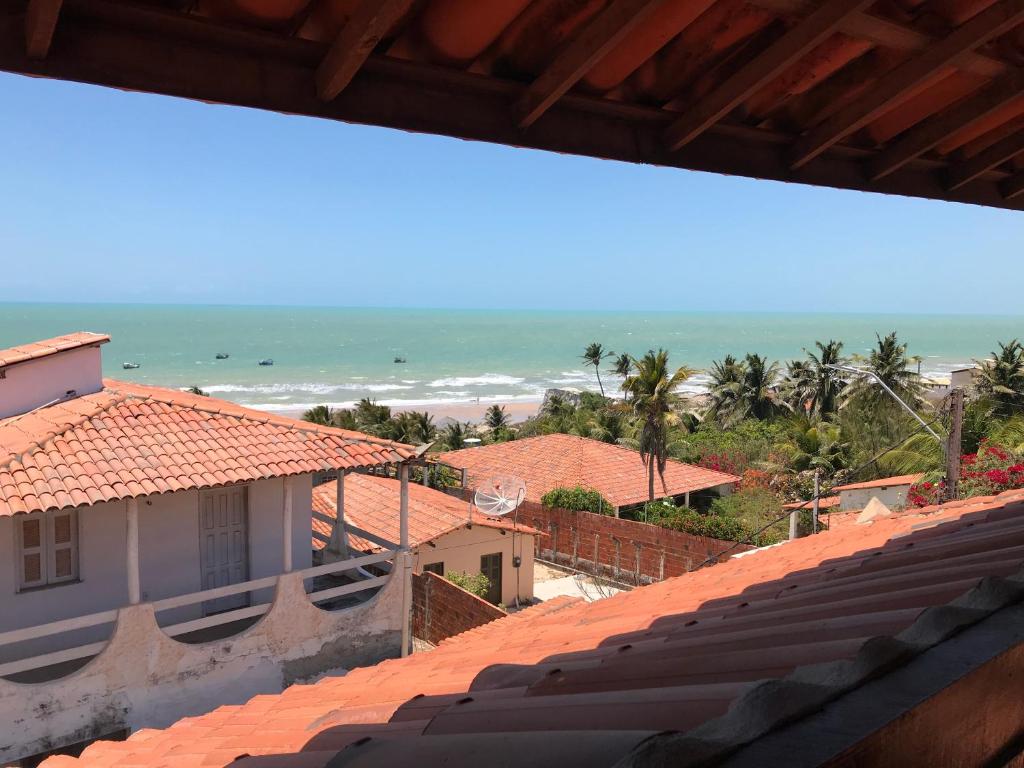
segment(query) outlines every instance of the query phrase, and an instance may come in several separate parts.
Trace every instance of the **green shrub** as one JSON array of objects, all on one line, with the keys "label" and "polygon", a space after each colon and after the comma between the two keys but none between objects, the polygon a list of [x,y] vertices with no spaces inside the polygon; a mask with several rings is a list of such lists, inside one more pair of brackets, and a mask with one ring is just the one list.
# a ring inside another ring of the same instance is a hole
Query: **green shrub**
[{"label": "green shrub", "polygon": [[733,496],[714,500],[711,512],[705,515],[685,507],[677,506],[669,499],[647,503],[644,508],[648,523],[696,535],[728,541],[748,541],[759,547],[775,543],[782,539],[775,527],[761,533],[756,532],[769,518],[760,523],[750,521],[749,507],[757,502],[749,498],[743,498],[736,502],[720,504]]},{"label": "green shrub", "polygon": [[486,599],[490,586],[489,580],[483,573],[472,574],[460,571],[451,571],[446,573],[446,577],[450,582],[463,589],[483,599]]},{"label": "green shrub", "polygon": [[614,507],[596,491],[577,486],[573,488],[566,488],[562,487],[556,488],[543,495],[541,502],[546,507],[555,507],[575,511],[585,511],[610,515],[614,514]]}]

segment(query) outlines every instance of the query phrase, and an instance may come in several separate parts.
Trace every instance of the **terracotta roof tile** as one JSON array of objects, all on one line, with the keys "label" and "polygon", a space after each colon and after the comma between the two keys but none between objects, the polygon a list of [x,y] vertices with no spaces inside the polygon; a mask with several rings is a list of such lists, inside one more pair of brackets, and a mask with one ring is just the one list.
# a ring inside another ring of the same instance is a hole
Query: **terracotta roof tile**
[{"label": "terracotta roof tile", "polygon": [[324,427],[249,409],[214,399],[166,389],[106,380],[104,390],[0,421],[0,516],[116,500],[130,497],[332,469],[363,467],[404,460],[414,455],[411,447],[345,430]]},{"label": "terracotta roof tile", "polygon": [[77,332],[45,340],[21,345],[6,349],[0,349],[0,368],[29,360],[37,359],[73,349],[110,342],[110,335],[87,332]]},{"label": "terracotta roof tile", "polygon": [[[822,510],[840,506],[840,496],[819,497],[819,509]],[[812,500],[787,503],[783,505],[783,509],[805,509],[810,510],[813,506]]]},{"label": "terracotta roof tile", "polygon": [[904,485],[911,485],[921,480],[924,476],[922,473],[888,477],[869,481],[854,483],[839,486],[832,488],[833,492],[837,492],[861,489],[880,488]]},{"label": "terracotta roof tile", "polygon": [[[792,674],[830,684],[838,664],[869,671],[871,637],[910,632],[919,643],[937,614],[926,609],[984,591],[993,579],[1019,579],[1024,558],[1024,490],[897,514],[865,524],[848,523],[817,535],[762,550],[673,579],[591,603],[561,597],[445,641],[434,650],[291,688],[278,696],[258,696],[243,705],[183,720],[162,731],[142,731],[122,743],[99,742],[84,750],[79,764],[62,757],[46,764],[66,767],[76,764],[166,766],[226,765],[242,754],[241,767],[327,764],[342,748],[348,764],[477,766],[486,755],[501,754],[503,765],[611,766],[659,731],[701,733],[739,712],[759,711],[758,723],[775,718],[764,680]],[[936,631],[935,644],[953,633]]]},{"label": "terracotta roof tile", "polygon": [[[622,506],[646,502],[648,498],[648,481],[647,470],[638,452],[624,447],[572,435],[552,434],[443,453],[439,460],[455,467],[468,469],[468,484],[473,488],[495,475],[513,475],[525,480],[527,487],[527,501],[539,502],[544,494],[555,488],[580,486],[598,491],[613,505]],[[663,477],[655,476],[655,492],[659,497],[674,496],[741,481],[736,476],[669,459]]]},{"label": "terracotta roof tile", "polygon": [[[513,519],[487,517],[468,502],[443,492],[410,482],[408,519],[410,546],[416,547],[470,523],[487,527],[536,534],[536,530],[522,524],[515,525]],[[345,521],[387,541],[398,543],[400,536],[399,521],[394,512],[400,504],[400,483],[395,479],[350,472],[345,479]],[[312,502],[314,511],[336,520],[337,481],[330,481],[314,488]],[[348,536],[349,546],[361,551],[370,552],[379,551],[381,547],[349,531]],[[313,517],[313,530],[326,537],[330,536],[332,525]],[[326,544],[315,536],[312,541],[313,549],[322,549]]]}]

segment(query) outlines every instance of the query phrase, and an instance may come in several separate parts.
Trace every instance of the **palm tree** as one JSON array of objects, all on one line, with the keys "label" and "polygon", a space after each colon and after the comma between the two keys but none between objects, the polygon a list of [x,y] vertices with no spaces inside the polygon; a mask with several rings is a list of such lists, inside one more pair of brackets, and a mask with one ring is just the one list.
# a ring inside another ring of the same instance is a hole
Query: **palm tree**
[{"label": "palm tree", "polygon": [[433,418],[428,412],[411,412],[415,428],[415,432],[418,444],[423,444],[430,443],[435,437],[437,433],[437,428],[433,422]]},{"label": "palm tree", "polygon": [[321,425],[328,426],[332,425],[332,411],[327,405],[317,405],[305,411],[302,418],[305,421]]},{"label": "palm tree", "polygon": [[208,393],[203,390],[197,385],[194,385],[185,390],[189,393],[196,395],[207,397],[209,396]]},{"label": "palm tree", "polygon": [[1024,346],[1015,339],[1007,344],[999,343],[1000,351],[992,353],[991,359],[980,362],[976,361],[980,368],[977,383],[977,392],[990,399],[993,406],[993,415],[1004,418],[1024,411]]},{"label": "palm tree", "polygon": [[613,372],[624,379],[628,377],[630,374],[632,366],[632,358],[627,353],[622,353],[616,357],[613,368]]},{"label": "palm tree", "polygon": [[802,410],[806,407],[813,413],[825,418],[835,413],[838,408],[841,395],[846,383],[840,372],[830,366],[844,365],[846,361],[842,354],[843,343],[831,339],[826,345],[819,341],[815,342],[818,354],[805,350],[806,361],[795,361],[789,364],[787,375],[786,387],[790,396],[790,403],[795,409]]},{"label": "palm tree", "polygon": [[594,366],[600,390],[603,397],[604,395],[603,383],[601,382],[599,368],[601,361],[615,354],[612,352],[605,352],[602,345],[596,341],[587,346],[581,358],[589,364]]},{"label": "palm tree", "polygon": [[741,385],[745,371],[743,364],[731,355],[727,355],[723,360],[713,362],[709,373],[711,380],[709,389],[710,405],[705,416],[724,425],[729,423],[741,390]]},{"label": "palm tree", "polygon": [[[907,354],[907,344],[899,342],[896,332],[892,332],[883,338],[876,333],[877,345],[871,352],[867,360],[867,368],[901,399],[911,405],[922,403],[924,389],[920,375],[909,367],[911,361]],[[851,381],[844,393],[845,403],[855,398],[875,408],[888,409],[899,406],[878,386],[876,381],[870,377],[862,376]]]},{"label": "palm tree", "polygon": [[470,425],[457,422],[451,422],[445,426],[441,433],[440,440],[448,450],[458,450],[466,447],[465,440],[472,435]]},{"label": "palm tree", "polygon": [[504,407],[497,404],[495,404],[488,407],[484,419],[486,426],[493,430],[500,430],[509,426],[509,417]]},{"label": "palm tree", "polygon": [[633,413],[639,423],[638,445],[642,460],[648,468],[648,481],[649,501],[655,501],[655,469],[663,476],[668,456],[668,439],[670,428],[678,419],[674,417],[673,407],[678,401],[677,388],[696,372],[682,365],[673,373],[668,370],[668,354],[663,348],[655,352],[651,350],[643,358],[634,361],[635,372],[622,384]]}]

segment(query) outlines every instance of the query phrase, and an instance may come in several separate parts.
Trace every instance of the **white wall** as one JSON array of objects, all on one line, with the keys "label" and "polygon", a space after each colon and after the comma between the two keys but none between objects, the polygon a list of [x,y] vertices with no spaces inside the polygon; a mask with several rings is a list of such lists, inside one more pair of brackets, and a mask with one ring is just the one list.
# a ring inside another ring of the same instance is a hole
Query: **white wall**
[{"label": "white wall", "polygon": [[[113,502],[78,508],[80,581],[17,593],[14,517],[0,517],[0,632],[112,609],[127,605],[126,528],[126,502]],[[140,579],[143,603],[202,590],[199,551],[199,491],[186,491],[140,499],[139,506]],[[283,479],[276,478],[249,483],[250,579],[279,574],[283,566],[282,529]],[[311,566],[311,476],[305,475],[293,479],[292,559],[294,571]],[[0,662],[106,639],[112,630],[110,625],[31,641],[25,644],[0,646]],[[161,626],[200,617],[203,606],[199,604],[163,612],[157,617]],[[253,596],[256,603],[272,599],[272,588]]]},{"label": "white wall", "polygon": [[[504,531],[475,524],[472,528],[464,527],[439,537],[433,543],[437,546],[423,545],[413,550],[415,572],[420,573],[424,564],[444,562],[445,574],[454,571],[462,571],[472,574],[480,573],[480,556],[498,552],[502,552],[502,591],[501,602],[507,606],[513,605],[516,597],[516,570],[513,565],[513,534],[509,531]],[[514,554],[522,556],[522,564],[519,570],[519,597],[521,602],[533,598],[534,566],[534,536],[516,533],[515,538]]]},{"label": "white wall", "polygon": [[858,489],[846,491],[840,491],[840,507],[841,511],[860,510],[865,508],[872,498],[877,498],[887,507],[892,510],[903,509],[906,505],[910,485],[904,484],[885,487]]},{"label": "white wall", "polygon": [[79,395],[95,393],[102,390],[101,352],[98,346],[79,348],[14,365],[6,369],[4,378],[0,378],[0,418],[22,413],[65,396],[67,390],[73,390]]}]

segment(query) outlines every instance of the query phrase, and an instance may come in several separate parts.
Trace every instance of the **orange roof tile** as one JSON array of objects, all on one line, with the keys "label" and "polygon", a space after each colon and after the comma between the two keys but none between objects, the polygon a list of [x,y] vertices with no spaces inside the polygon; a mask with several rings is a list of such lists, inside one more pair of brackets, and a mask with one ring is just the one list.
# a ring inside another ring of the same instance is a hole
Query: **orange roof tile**
[{"label": "orange roof tile", "polygon": [[884,478],[834,487],[832,492],[837,492],[862,489],[877,488],[883,488],[904,485],[911,485],[919,481],[924,477],[924,473],[918,473]]},{"label": "orange roof tile", "polygon": [[53,355],[62,352],[87,346],[104,344],[110,341],[110,335],[82,331],[64,335],[44,340],[0,350],[0,368]]},{"label": "orange roof tile", "polygon": [[[819,497],[819,509],[826,509],[838,506],[840,505],[840,496]],[[813,508],[813,500],[800,501],[783,504],[783,509],[807,509],[809,510]]]},{"label": "orange roof tile", "polygon": [[162,388],[105,380],[103,390],[0,421],[0,517],[156,494],[332,469],[370,466],[407,459],[414,454],[414,448],[345,430],[325,427],[249,409],[220,400]]},{"label": "orange roof tile", "polygon": [[[324,679],[181,721],[164,730],[142,730],[123,742],[97,742],[81,753],[84,764],[119,766],[222,766],[241,756],[238,767],[323,766],[346,749],[335,765],[476,765],[489,750],[501,750],[502,765],[612,766],[660,731],[688,733],[690,747],[715,748],[700,734],[729,732],[754,737],[752,729],[783,725],[796,717],[791,706],[780,706],[778,696],[828,693],[816,711],[872,678],[876,683],[914,654],[955,634],[943,621],[966,621],[964,611],[935,612],[928,609],[950,603],[990,606],[972,610],[971,623],[991,614],[991,595],[1020,593],[1008,579],[1024,565],[1024,491],[1015,491],[847,526],[752,553],[727,562],[592,603],[560,598],[477,628],[441,643],[436,649]],[[876,653],[877,637],[905,632],[914,642],[898,657]],[[73,766],[81,763],[58,757],[47,766]],[[746,716],[746,729],[727,719]]]},{"label": "orange roof tile", "polygon": [[[494,475],[514,475],[524,480],[527,486],[526,500],[539,502],[544,494],[555,488],[580,486],[599,491],[606,500],[619,507],[648,501],[648,483],[647,470],[638,452],[627,448],[582,437],[562,434],[550,434],[444,453],[439,456],[440,460],[455,467],[468,469],[468,484],[473,488]],[[655,476],[655,492],[658,497],[674,496],[740,481],[740,477],[669,459],[663,477]]]},{"label": "orange roof tile", "polygon": [[[539,532],[523,524],[515,525],[512,518],[496,518],[485,516],[473,505],[446,493],[410,482],[408,513],[410,547],[416,547],[468,524],[532,534]],[[398,542],[400,537],[399,520],[396,511],[399,507],[400,483],[394,479],[358,473],[346,474],[344,491],[345,521],[387,541]],[[313,488],[313,510],[336,520],[337,481],[332,481]],[[349,546],[364,552],[379,551],[381,547],[349,531],[348,536]],[[331,525],[314,517],[313,529],[325,537],[331,534]],[[314,537],[313,542],[314,549],[324,548],[324,542]]]}]

